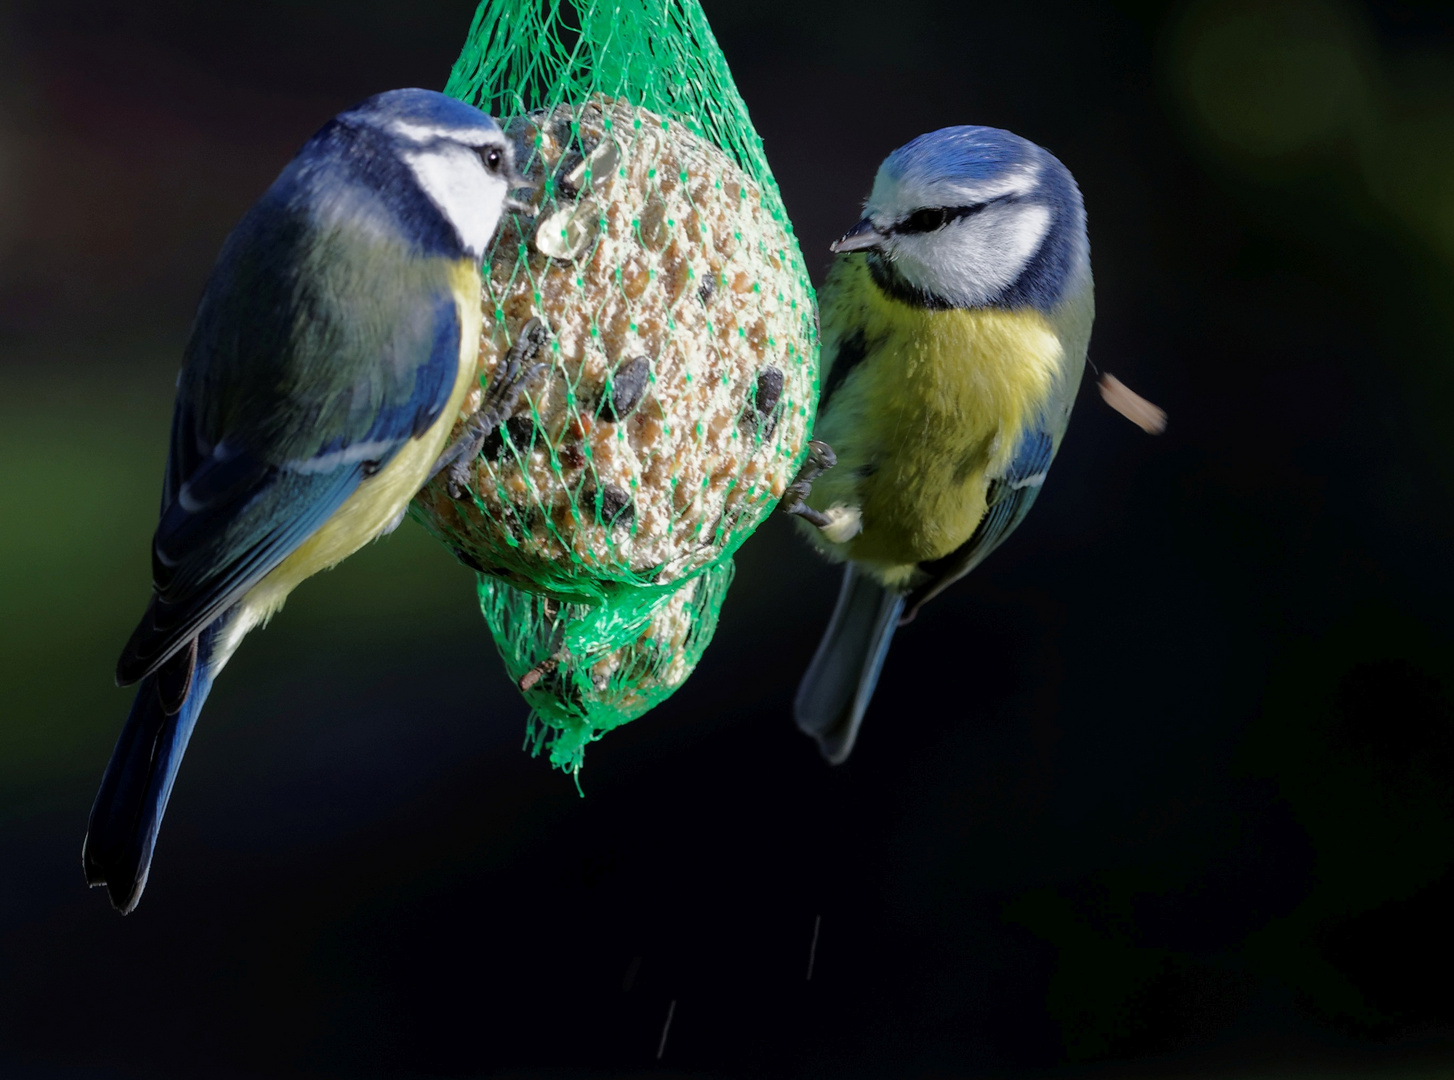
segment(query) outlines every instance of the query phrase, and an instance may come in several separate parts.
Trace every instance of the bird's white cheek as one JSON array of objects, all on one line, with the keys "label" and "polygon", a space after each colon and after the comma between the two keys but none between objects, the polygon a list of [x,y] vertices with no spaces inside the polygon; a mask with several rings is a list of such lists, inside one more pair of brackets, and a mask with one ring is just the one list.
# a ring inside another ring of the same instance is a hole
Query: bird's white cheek
[{"label": "bird's white cheek", "polygon": [[1013,267],[1010,281],[1019,275],[1045,238],[1050,224],[1050,210],[1046,207],[1037,205],[1021,206],[1019,212],[1006,216],[1000,224],[999,236],[1002,259],[1007,268]]},{"label": "bird's white cheek", "polygon": [[946,231],[953,242],[943,245],[955,253],[960,283],[976,293],[975,303],[985,302],[1018,279],[1046,236],[1051,218],[1048,207],[1030,204],[991,207],[965,222],[956,233],[953,227]]},{"label": "bird's white cheek", "polygon": [[913,285],[962,307],[987,303],[1018,278],[1045,239],[1052,219],[1048,207],[1022,204],[992,208],[939,231],[899,239],[891,255],[900,271]]},{"label": "bird's white cheek", "polygon": [[422,189],[441,210],[454,227],[466,249],[477,256],[482,255],[494,234],[500,218],[506,193],[506,183],[488,174],[472,153],[462,150],[451,154],[431,153],[406,154],[405,158]]},{"label": "bird's white cheek", "polygon": [[456,219],[456,226],[459,230],[465,247],[474,254],[482,256],[492,240],[498,226],[507,193],[507,185],[502,181],[487,176],[482,187],[475,187],[470,205],[471,212]]}]

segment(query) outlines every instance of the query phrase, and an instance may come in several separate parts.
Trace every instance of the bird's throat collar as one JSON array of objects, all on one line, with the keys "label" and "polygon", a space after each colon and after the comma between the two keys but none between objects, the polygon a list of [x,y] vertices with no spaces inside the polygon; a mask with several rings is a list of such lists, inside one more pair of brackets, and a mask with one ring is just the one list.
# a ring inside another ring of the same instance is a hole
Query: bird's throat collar
[{"label": "bird's throat collar", "polygon": [[951,310],[960,306],[947,299],[913,285],[894,267],[891,261],[879,252],[869,252],[865,257],[872,280],[885,295],[909,306],[929,310]]}]

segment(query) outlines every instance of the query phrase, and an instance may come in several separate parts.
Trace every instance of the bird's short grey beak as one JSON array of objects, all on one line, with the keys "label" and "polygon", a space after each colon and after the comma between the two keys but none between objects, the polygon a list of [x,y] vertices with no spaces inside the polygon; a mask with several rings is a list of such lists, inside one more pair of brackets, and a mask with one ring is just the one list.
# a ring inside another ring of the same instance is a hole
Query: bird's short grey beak
[{"label": "bird's short grey beak", "polygon": [[830,245],[830,251],[836,254],[876,248],[885,239],[885,235],[878,230],[870,219],[864,218],[838,240]]},{"label": "bird's short grey beak", "polygon": [[530,213],[533,209],[528,199],[522,199],[514,197],[514,193],[519,191],[532,192],[536,190],[537,185],[525,177],[517,173],[512,173],[509,179],[510,191],[505,200],[505,207],[508,211],[516,213]]}]

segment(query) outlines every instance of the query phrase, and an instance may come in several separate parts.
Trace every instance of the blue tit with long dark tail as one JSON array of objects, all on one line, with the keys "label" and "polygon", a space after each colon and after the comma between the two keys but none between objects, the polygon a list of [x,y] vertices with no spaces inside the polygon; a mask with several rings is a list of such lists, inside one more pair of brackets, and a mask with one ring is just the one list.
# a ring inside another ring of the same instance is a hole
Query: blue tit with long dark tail
[{"label": "blue tit with long dark tail", "polygon": [[878,172],[861,221],[831,247],[837,256],[820,295],[823,368],[814,443],[802,474],[787,494],[783,507],[803,520],[815,545],[846,566],[836,608],[795,699],[795,719],[833,764],[849,757],[896,628],[912,619],[922,605],[976,567],[1024,518],[1040,491],[1066,429],[1082,375],[1095,311],[1083,199],[1069,171],[1046,150],[1006,130],[960,125],[921,136],[889,155]]},{"label": "blue tit with long dark tail", "polygon": [[117,665],[117,684],[140,684],[92,809],[83,852],[84,873],[124,914],[135,907],[146,883],[157,833],[185,749],[213,681],[246,634],[278,612],[292,588],[398,525],[411,498],[435,472],[467,454],[481,433],[507,414],[534,368],[519,362],[485,394],[480,416],[452,443],[449,436],[472,387],[481,332],[481,261],[514,189],[521,186],[508,139],[490,116],[431,90],[406,89],[381,94],[334,118],[312,137],[227,239],[201,299],[179,376],[159,522],[152,545],[153,596]]}]

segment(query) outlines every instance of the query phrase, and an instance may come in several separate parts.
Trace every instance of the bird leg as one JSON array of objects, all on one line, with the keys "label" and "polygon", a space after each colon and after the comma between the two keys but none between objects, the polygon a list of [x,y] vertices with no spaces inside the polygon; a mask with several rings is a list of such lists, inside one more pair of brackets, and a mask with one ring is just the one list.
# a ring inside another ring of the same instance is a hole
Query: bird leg
[{"label": "bird leg", "polygon": [[812,483],[823,473],[837,464],[836,454],[828,444],[819,440],[810,440],[807,457],[794,480],[787,488],[779,508],[784,514],[800,516],[820,529],[833,524],[832,518],[808,506],[805,501],[811,493]]},{"label": "bird leg", "polygon": [[532,318],[525,324],[492,378],[479,408],[465,424],[461,433],[439,458],[431,471],[431,478],[444,470],[446,489],[451,498],[462,499],[468,489],[470,465],[479,454],[489,433],[499,427],[513,412],[526,385],[549,367],[547,362],[532,363],[550,337],[549,330],[539,318]]}]

